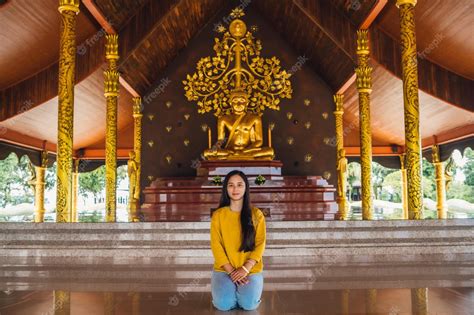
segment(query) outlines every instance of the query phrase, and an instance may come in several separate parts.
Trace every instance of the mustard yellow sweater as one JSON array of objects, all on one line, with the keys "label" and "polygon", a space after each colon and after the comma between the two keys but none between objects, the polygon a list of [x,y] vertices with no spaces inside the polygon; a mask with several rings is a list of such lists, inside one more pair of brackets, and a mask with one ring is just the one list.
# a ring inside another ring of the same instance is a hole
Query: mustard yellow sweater
[{"label": "mustard yellow sweater", "polygon": [[223,207],[214,212],[211,219],[211,247],[214,258],[214,271],[225,272],[222,266],[229,263],[235,268],[241,267],[248,259],[252,259],[257,262],[254,267],[250,270],[250,274],[261,272],[263,269],[263,264],[262,257],[264,252],[266,241],[266,231],[265,218],[262,212],[257,208],[252,208],[252,218],[255,230],[255,249],[250,252],[243,252],[239,251],[242,240],[242,235],[240,219],[240,212],[233,211],[228,207]]}]

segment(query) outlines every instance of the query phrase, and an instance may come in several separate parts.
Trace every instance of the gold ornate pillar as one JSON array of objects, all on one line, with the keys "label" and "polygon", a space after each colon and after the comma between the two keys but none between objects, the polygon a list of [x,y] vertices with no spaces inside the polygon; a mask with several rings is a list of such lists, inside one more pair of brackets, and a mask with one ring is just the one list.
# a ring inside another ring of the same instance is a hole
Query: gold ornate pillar
[{"label": "gold ornate pillar", "polygon": [[[343,133],[343,102],[344,96],[340,94],[336,94],[334,97],[334,101],[336,106],[336,110],[334,112],[335,117],[336,137],[336,156],[337,166],[338,170],[341,160],[341,152],[344,148]],[[348,204],[346,194],[346,178],[343,174],[348,172],[347,170],[338,172],[338,187],[342,187],[338,191],[337,201],[338,203],[338,216],[340,220],[347,220],[348,212]],[[346,165],[347,168],[347,162]]]},{"label": "gold ornate pillar", "polygon": [[117,60],[119,59],[118,50],[118,35],[110,35],[106,35],[106,57],[109,67],[104,73],[105,79],[105,94],[107,106],[106,109],[106,144],[105,142],[106,151],[106,222],[116,222],[116,193],[117,171],[117,112],[119,89],[119,74],[117,70]]},{"label": "gold ornate pillar", "polygon": [[411,289],[411,293],[412,313],[414,315],[427,315],[428,313],[428,289],[426,288],[413,288],[415,289]]},{"label": "gold ornate pillar", "polygon": [[59,69],[58,100],[58,130],[57,153],[57,183],[56,222],[68,222],[71,204],[72,159],[73,149],[73,122],[74,100],[75,66],[76,44],[75,34],[76,16],[79,12],[79,0],[59,0],[59,12],[61,13],[60,34]]},{"label": "gold ornate pillar", "polygon": [[359,94],[360,143],[361,175],[362,197],[362,216],[363,220],[372,220],[373,216],[372,187],[371,173],[372,153],[371,127],[370,124],[370,94],[372,90],[371,75],[373,70],[368,63],[370,51],[368,41],[368,30],[359,30],[357,33],[357,46],[358,66],[355,70],[356,74],[356,83]]},{"label": "gold ornate pillar", "polygon": [[446,191],[446,186],[444,165],[440,158],[439,145],[432,145],[432,160],[435,167],[435,172],[437,195],[437,209],[438,219],[447,219]]},{"label": "gold ornate pillar", "polygon": [[69,315],[70,313],[70,292],[68,291],[55,290],[53,293],[54,300],[53,305],[53,311],[54,315]]},{"label": "gold ornate pillar", "polygon": [[417,0],[397,0],[396,4],[400,11],[401,41],[402,67],[403,82],[404,104],[405,138],[408,197],[409,219],[422,219],[422,193],[421,146],[419,120],[418,72],[417,69],[417,57],[415,27],[414,12],[414,8],[416,4]]},{"label": "gold ornate pillar", "polygon": [[407,219],[409,218],[408,213],[408,207],[407,180],[407,172],[405,166],[405,160],[406,156],[407,155],[403,154],[399,156],[400,160],[401,168],[401,176],[402,188],[401,186],[402,199],[403,219]]},{"label": "gold ornate pillar", "polygon": [[38,223],[40,222],[44,222],[44,217],[45,211],[44,204],[45,182],[45,173],[47,166],[48,158],[47,151],[43,150],[41,153],[41,165],[35,167],[36,178],[35,187],[35,212],[34,221]]},{"label": "gold ornate pillar", "polygon": [[79,175],[78,171],[79,163],[80,159],[74,159],[73,162],[73,166],[72,193],[71,214],[71,221],[69,222],[78,222],[77,211],[78,188],[79,184]]},{"label": "gold ornate pillar", "polygon": [[366,310],[366,314],[370,315],[374,315],[378,313],[376,311],[377,293],[377,289],[367,289],[366,291],[365,298]]},{"label": "gold ornate pillar", "polygon": [[137,167],[136,174],[136,181],[134,190],[136,193],[131,192],[129,200],[129,209],[130,207],[129,220],[131,222],[139,222],[138,211],[140,207],[140,197],[141,187],[140,183],[141,175],[141,159],[142,137],[142,101],[140,97],[134,97],[133,100],[134,104],[133,105],[134,131],[134,145],[135,159]]}]

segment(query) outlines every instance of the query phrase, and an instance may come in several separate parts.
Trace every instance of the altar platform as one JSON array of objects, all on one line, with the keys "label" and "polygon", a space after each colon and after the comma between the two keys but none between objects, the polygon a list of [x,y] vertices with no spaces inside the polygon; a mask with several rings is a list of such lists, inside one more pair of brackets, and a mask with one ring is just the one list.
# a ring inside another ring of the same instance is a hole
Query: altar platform
[{"label": "altar platform", "polygon": [[[210,221],[210,210],[218,206],[223,187],[212,183],[212,179],[219,175],[223,180],[226,174],[235,169],[243,171],[249,179],[252,204],[262,210],[269,221],[308,220],[335,220],[338,208],[335,198],[336,189],[320,176],[283,176],[281,169],[283,165],[280,161],[200,161],[196,177],[180,178],[158,178],[143,190],[144,200],[140,210],[141,220],[146,222],[167,221]],[[261,185],[256,185],[255,180],[259,174],[267,180]]]}]

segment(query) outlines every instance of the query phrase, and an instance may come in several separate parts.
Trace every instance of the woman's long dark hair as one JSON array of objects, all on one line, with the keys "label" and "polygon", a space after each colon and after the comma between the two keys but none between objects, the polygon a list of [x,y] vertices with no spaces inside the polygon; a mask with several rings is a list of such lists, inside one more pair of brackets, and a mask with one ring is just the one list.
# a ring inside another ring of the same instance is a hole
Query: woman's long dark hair
[{"label": "woman's long dark hair", "polygon": [[240,216],[242,235],[242,243],[238,251],[248,252],[254,250],[255,246],[255,229],[252,220],[252,210],[250,202],[249,183],[246,175],[242,172],[238,170],[233,170],[227,174],[224,180],[222,188],[222,192],[219,206],[218,208],[229,206],[231,201],[228,193],[227,188],[228,182],[231,177],[235,175],[239,175],[243,180],[245,184],[245,192],[243,198],[243,204]]}]

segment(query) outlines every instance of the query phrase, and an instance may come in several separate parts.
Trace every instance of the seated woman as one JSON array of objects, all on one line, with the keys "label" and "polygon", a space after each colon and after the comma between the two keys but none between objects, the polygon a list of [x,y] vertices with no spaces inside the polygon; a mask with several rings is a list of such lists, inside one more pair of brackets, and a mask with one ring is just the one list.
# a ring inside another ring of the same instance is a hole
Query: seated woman
[{"label": "seated woman", "polygon": [[266,239],[266,232],[265,217],[259,209],[250,206],[249,184],[245,173],[235,170],[226,175],[224,180],[221,199],[219,208],[212,213],[211,222],[211,247],[214,258],[214,268],[211,279],[212,303],[218,310],[225,311],[240,307],[246,310],[254,310],[260,305],[263,286],[263,266],[262,257],[265,249]]}]

